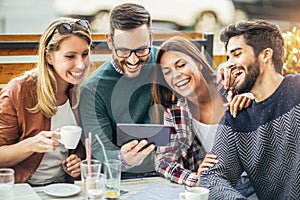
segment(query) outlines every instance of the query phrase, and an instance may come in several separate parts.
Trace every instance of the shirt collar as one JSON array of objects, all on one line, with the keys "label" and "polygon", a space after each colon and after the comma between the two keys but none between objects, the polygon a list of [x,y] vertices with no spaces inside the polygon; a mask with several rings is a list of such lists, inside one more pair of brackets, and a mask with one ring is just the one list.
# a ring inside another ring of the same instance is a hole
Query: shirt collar
[{"label": "shirt collar", "polygon": [[113,59],[112,58],[111,63],[112,65],[116,71],[116,72],[120,74],[124,74],[123,70],[117,65]]}]

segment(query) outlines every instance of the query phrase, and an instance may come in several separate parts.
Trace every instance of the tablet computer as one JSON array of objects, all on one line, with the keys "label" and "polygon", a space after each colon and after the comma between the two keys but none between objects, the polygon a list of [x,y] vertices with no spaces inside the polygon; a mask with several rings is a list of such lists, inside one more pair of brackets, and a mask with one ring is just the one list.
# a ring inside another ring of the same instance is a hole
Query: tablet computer
[{"label": "tablet computer", "polygon": [[168,146],[170,141],[170,134],[172,129],[175,129],[171,126],[169,126],[158,124],[134,124],[118,123],[117,126],[117,146],[121,146],[126,143],[133,140],[137,140],[139,141],[145,138],[148,142],[148,144],[153,144],[156,146]]}]

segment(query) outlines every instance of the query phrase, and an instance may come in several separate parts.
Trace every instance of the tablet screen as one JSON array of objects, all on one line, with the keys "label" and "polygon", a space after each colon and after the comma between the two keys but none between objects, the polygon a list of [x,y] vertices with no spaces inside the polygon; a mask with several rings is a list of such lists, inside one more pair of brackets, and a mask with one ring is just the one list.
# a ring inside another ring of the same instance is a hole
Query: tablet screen
[{"label": "tablet screen", "polygon": [[126,143],[133,140],[137,140],[139,141],[143,139],[147,139],[149,145],[150,144],[155,144],[155,146],[168,146],[169,144],[171,131],[175,129],[171,126],[162,125],[158,124],[124,124],[120,123],[118,124],[117,125],[117,146],[121,146]]}]

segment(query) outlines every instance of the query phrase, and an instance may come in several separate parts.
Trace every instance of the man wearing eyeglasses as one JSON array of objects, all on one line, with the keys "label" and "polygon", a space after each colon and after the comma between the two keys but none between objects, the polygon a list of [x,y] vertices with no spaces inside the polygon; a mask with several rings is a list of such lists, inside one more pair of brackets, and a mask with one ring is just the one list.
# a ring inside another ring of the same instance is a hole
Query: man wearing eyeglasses
[{"label": "man wearing eyeglasses", "polygon": [[123,165],[122,171],[123,177],[125,173],[129,176],[147,176],[155,173],[154,164],[151,158],[151,153],[155,147],[153,144],[147,146],[147,140],[137,141],[133,141],[123,145],[121,148],[117,146],[116,137],[116,123],[133,123],[142,124],[151,123],[150,115],[151,105],[151,84],[154,64],[156,57],[157,48],[152,47],[151,19],[149,13],[142,5],[127,3],[115,7],[111,12],[110,17],[110,33],[106,35],[107,42],[109,47],[112,51],[112,59],[106,62],[93,73],[87,80],[83,87],[80,104],[80,113],[85,136],[91,131],[93,143],[92,150],[92,154],[94,158],[104,161],[104,154],[99,143],[98,143],[94,135],[98,135],[105,147],[108,159],[120,159]]}]

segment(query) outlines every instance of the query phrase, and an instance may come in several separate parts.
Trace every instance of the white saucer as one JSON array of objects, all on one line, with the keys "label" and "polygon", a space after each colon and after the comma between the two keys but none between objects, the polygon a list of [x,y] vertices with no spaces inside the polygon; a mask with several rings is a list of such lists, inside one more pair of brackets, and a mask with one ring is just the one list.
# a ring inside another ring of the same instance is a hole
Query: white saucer
[{"label": "white saucer", "polygon": [[77,185],[73,184],[65,183],[58,183],[56,184],[52,184],[47,186],[42,190],[47,194],[56,197],[66,197],[71,196],[77,194],[81,191],[81,187]]}]

